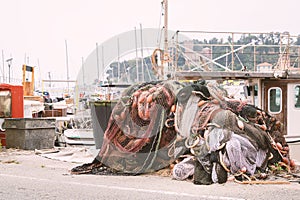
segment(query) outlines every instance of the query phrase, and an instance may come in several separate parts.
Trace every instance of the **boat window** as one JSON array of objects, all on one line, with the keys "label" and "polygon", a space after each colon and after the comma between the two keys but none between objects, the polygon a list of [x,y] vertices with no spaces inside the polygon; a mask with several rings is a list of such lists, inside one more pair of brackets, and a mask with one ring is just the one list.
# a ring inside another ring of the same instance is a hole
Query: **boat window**
[{"label": "boat window", "polygon": [[258,86],[256,83],[254,86],[254,105],[257,106],[259,105],[258,100]]},{"label": "boat window", "polygon": [[296,85],[295,88],[294,92],[295,90],[295,108],[300,108],[300,85]]},{"label": "boat window", "polygon": [[11,117],[11,92],[7,90],[3,90],[5,91],[0,91],[0,118],[7,118]]},{"label": "boat window", "polygon": [[281,88],[277,87],[273,87],[268,90],[268,101],[269,99],[268,106],[268,111],[272,113],[280,113],[282,108],[282,92]]}]

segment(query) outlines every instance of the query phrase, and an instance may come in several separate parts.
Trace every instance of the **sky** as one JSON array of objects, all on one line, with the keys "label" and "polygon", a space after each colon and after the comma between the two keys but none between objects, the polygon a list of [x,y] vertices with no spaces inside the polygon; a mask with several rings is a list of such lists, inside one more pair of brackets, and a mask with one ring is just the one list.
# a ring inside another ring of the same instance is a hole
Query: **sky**
[{"label": "sky", "polygon": [[[162,28],[161,13],[161,0],[0,0],[0,82],[3,75],[8,76],[8,58],[13,58],[11,68],[12,78],[21,78],[21,68],[23,64],[34,66],[37,73],[42,79],[48,79],[49,71],[52,79],[66,80],[68,68],[70,80],[75,80],[85,58],[89,56],[98,43],[99,45],[114,36],[140,27],[147,28]],[[249,1],[233,0],[211,0],[207,1],[197,0],[168,0],[169,4],[168,11],[169,15],[168,26],[170,30],[232,31],[253,32],[282,32],[287,31],[294,35],[300,35],[299,0],[276,1],[272,0],[253,0]]]}]

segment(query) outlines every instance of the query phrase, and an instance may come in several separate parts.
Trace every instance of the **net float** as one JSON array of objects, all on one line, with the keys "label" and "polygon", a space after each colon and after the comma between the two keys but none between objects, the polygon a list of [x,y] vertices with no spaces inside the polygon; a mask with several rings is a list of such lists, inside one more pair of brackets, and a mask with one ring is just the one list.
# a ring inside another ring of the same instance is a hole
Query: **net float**
[{"label": "net float", "polygon": [[174,103],[171,108],[171,112],[175,112],[176,110],[176,105]]},{"label": "net float", "polygon": [[290,165],[293,169],[296,165],[295,160],[291,159],[290,161]]},{"label": "net float", "polygon": [[143,103],[146,99],[146,95],[144,94],[145,95],[141,94],[138,99],[138,103]]},{"label": "net float", "polygon": [[277,142],[276,145],[276,146],[278,150],[282,150],[283,148],[281,144],[282,143]]},{"label": "net float", "polygon": [[150,94],[151,93],[155,92],[157,88],[155,87],[153,87],[149,89]]},{"label": "net float", "polygon": [[286,147],[283,147],[283,150],[288,152],[289,151],[289,147],[288,146],[284,146]]},{"label": "net float", "polygon": [[145,111],[145,119],[149,119],[150,117],[150,111],[151,110],[147,109]]},{"label": "net float", "polygon": [[282,160],[284,163],[288,165],[289,163],[289,159],[287,157],[283,157]]},{"label": "net float", "polygon": [[214,99],[210,101],[214,104],[219,104],[219,101],[216,99]]},{"label": "net float", "polygon": [[153,100],[153,95],[151,94],[147,97],[147,101],[146,99],[147,103],[151,103]]},{"label": "net float", "polygon": [[206,102],[207,101],[201,100],[198,102],[198,107],[199,107],[203,106]]},{"label": "net float", "polygon": [[237,119],[237,123],[238,127],[242,130],[244,130],[244,124],[241,120]]},{"label": "net float", "polygon": [[142,90],[138,90],[134,92],[133,95],[134,96],[136,97],[140,95],[141,91]]},{"label": "net float", "polygon": [[260,125],[260,128],[265,131],[267,130],[267,126],[264,124],[265,125]]}]

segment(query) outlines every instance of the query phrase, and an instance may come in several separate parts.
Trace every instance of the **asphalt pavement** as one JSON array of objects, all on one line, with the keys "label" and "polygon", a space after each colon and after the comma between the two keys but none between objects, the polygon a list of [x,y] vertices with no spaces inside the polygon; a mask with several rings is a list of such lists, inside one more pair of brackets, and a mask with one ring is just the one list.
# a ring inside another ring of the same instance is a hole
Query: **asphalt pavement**
[{"label": "asphalt pavement", "polygon": [[74,167],[83,164],[49,159],[36,154],[34,151],[28,151],[13,149],[8,149],[5,151],[0,152],[0,199],[61,199],[65,200],[70,199],[107,199],[111,200],[118,199],[145,199],[149,200],[153,199],[157,200],[164,199],[209,199],[231,200],[248,199],[265,199],[280,200],[285,199],[294,200],[299,199],[300,195],[300,184],[296,182],[285,184],[240,184],[232,181],[228,181],[224,184],[200,185],[195,185],[190,181],[180,181],[174,180],[169,176],[148,175],[132,176],[113,176],[91,175],[71,175],[69,170]]}]

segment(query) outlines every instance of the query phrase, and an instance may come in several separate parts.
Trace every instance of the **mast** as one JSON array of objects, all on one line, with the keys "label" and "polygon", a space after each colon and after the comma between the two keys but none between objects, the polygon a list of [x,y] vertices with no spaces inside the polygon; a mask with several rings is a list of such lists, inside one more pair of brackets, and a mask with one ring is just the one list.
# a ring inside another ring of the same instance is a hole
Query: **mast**
[{"label": "mast", "polygon": [[5,67],[4,56],[4,52],[2,48],[2,63],[3,67],[2,65],[3,69],[3,83],[5,83],[5,69],[4,65]]},{"label": "mast", "polygon": [[69,91],[69,68],[68,57],[68,53],[67,40],[65,40],[65,44],[66,56],[66,61],[67,75],[67,79],[68,83],[67,81],[68,92],[68,96],[70,92]]},{"label": "mast", "polygon": [[138,83],[139,81],[139,71],[138,67],[139,67],[138,61],[138,57],[137,42],[137,31],[135,26],[135,46],[136,60],[135,58],[136,62],[136,77],[137,75],[136,79]]},{"label": "mast", "polygon": [[[82,56],[82,72],[83,86],[83,90],[85,93],[85,80],[84,67],[84,59]],[[98,80],[99,80],[99,79],[98,78]]]},{"label": "mast", "polygon": [[167,54],[168,50],[168,0],[164,0],[164,11],[165,9],[164,14],[164,54]]},{"label": "mast", "polygon": [[162,71],[161,73],[163,78],[165,78],[165,71],[167,75],[169,71],[168,64],[169,66],[168,55],[168,0],[163,0],[164,10],[164,49],[163,54],[162,67]]},{"label": "mast", "polygon": [[119,38],[117,38],[117,47],[118,57],[118,61],[117,70],[118,68],[117,76],[118,74],[117,80],[119,83],[120,79],[120,75],[121,77],[120,72],[120,49]]},{"label": "mast", "polygon": [[141,42],[141,61],[142,75],[142,79],[143,83],[145,81],[144,77],[145,79],[144,74],[144,65],[143,50],[143,35],[142,24],[140,24],[140,28]]},{"label": "mast", "polygon": [[100,75],[99,74],[100,69],[99,71],[99,58],[98,47],[98,43],[96,43],[96,54],[97,68],[97,78],[99,80],[97,80],[99,84]]}]

